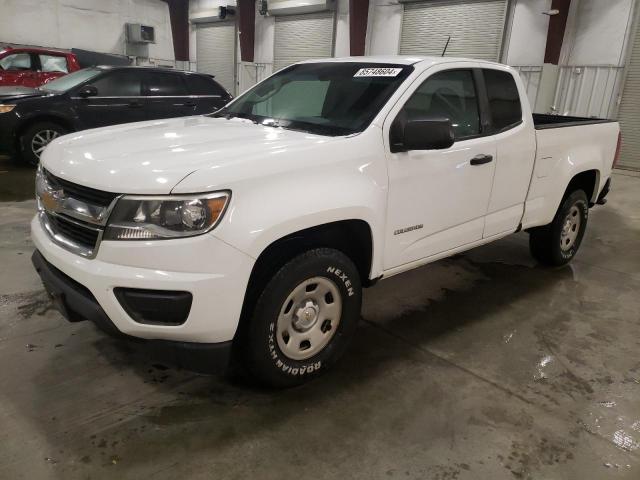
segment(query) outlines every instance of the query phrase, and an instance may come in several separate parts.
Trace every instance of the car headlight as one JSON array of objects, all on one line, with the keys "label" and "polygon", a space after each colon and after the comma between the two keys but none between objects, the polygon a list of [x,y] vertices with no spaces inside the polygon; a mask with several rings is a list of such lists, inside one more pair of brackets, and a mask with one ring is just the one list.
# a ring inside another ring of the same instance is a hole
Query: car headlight
[{"label": "car headlight", "polygon": [[17,105],[0,104],[0,114],[3,113],[8,113],[12,111],[15,107]]},{"label": "car headlight", "polygon": [[215,227],[223,216],[230,198],[230,192],[216,192],[211,194],[197,195],[154,196],[124,196],[118,200],[114,209],[110,216],[103,240],[142,240],[165,239],[188,237],[206,233]]}]

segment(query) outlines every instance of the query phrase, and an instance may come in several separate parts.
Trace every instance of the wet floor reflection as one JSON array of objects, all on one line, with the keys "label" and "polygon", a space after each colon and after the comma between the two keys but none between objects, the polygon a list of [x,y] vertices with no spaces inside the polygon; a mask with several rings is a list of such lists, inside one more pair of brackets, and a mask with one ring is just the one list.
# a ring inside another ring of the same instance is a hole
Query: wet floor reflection
[{"label": "wet floor reflection", "polygon": [[34,180],[35,170],[33,167],[22,164],[17,160],[11,159],[5,156],[0,156],[0,202],[29,200],[34,198]]}]

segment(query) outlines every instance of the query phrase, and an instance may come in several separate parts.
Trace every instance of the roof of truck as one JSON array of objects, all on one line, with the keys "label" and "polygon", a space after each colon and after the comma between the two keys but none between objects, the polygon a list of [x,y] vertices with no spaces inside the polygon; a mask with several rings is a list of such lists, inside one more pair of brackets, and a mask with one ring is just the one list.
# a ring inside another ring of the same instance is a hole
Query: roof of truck
[{"label": "roof of truck", "polygon": [[433,56],[401,55],[379,55],[375,56],[355,56],[331,58],[325,58],[308,60],[300,63],[338,62],[349,62],[372,63],[388,64],[411,65],[422,62],[437,63],[463,61],[470,61],[498,65],[502,65],[498,63],[482,60],[465,58]]}]

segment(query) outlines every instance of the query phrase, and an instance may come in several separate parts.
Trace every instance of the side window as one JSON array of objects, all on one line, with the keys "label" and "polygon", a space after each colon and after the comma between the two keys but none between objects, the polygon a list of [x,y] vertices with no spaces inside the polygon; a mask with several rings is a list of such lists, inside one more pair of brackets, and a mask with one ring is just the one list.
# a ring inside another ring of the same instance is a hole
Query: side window
[{"label": "side window", "polygon": [[509,73],[503,71],[487,69],[483,70],[491,115],[492,124],[495,131],[500,131],[505,130],[519,123],[522,119],[522,111],[519,93],[517,87],[514,77]]},{"label": "side window", "polygon": [[226,92],[213,78],[201,75],[190,74],[185,77],[191,95],[212,95],[227,96]]},{"label": "side window", "polygon": [[4,70],[31,70],[32,66],[31,55],[28,53],[18,53],[10,55],[0,59],[0,67]]},{"label": "side window", "polygon": [[145,95],[152,96],[184,96],[188,95],[186,87],[182,79],[181,75],[177,74],[153,72],[147,72],[145,80]]},{"label": "side window", "polygon": [[67,59],[63,56],[59,56],[43,54],[39,54],[40,65],[43,72],[53,72],[68,73]]},{"label": "side window", "polygon": [[452,123],[456,140],[460,140],[481,133],[478,101],[472,70],[451,70],[437,73],[428,78],[412,95],[403,108],[409,118],[448,118]]},{"label": "side window", "polygon": [[140,75],[134,71],[116,71],[107,73],[89,84],[96,87],[98,91],[98,96],[103,97],[116,97],[141,96],[141,82]]}]

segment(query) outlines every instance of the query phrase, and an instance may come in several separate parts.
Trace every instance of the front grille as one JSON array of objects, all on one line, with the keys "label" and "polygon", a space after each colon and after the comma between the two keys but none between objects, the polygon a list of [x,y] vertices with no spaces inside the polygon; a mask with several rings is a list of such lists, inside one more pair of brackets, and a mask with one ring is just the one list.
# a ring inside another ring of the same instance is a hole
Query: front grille
[{"label": "front grille", "polygon": [[66,196],[71,197],[84,202],[99,206],[109,206],[113,200],[118,194],[116,193],[103,191],[76,184],[55,176],[48,171],[44,170],[45,175],[48,182],[53,188],[59,188],[63,190]]},{"label": "front grille", "polygon": [[99,237],[100,231],[94,227],[86,226],[83,225],[84,222],[70,220],[60,215],[47,214],[47,220],[52,230],[55,234],[59,234],[79,245],[93,251],[98,241]]}]

